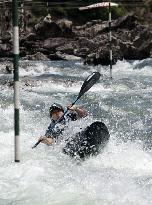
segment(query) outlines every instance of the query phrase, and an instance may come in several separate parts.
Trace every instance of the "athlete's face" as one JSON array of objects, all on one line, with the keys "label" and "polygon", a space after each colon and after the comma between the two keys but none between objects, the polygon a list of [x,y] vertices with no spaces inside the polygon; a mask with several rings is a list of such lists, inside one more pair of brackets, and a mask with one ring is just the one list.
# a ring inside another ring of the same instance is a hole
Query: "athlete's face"
[{"label": "athlete's face", "polygon": [[53,110],[50,114],[50,118],[56,121],[57,120],[63,115],[63,112],[60,110]]}]

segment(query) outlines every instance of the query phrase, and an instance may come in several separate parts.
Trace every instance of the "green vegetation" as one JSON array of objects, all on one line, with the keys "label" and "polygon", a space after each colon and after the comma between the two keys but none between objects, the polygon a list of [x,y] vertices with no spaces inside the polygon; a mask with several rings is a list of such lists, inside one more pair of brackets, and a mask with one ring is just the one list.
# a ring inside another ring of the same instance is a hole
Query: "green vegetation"
[{"label": "green vegetation", "polygon": [[[103,1],[95,0],[68,0],[64,1],[60,0],[35,0],[31,1],[19,1],[20,3],[19,2],[20,14],[21,12],[21,2],[24,2],[24,7],[25,13],[27,13],[31,15],[31,17],[29,21],[30,22],[30,26],[40,22],[41,18],[42,20],[49,12],[51,15],[53,20],[55,21],[62,18],[66,18],[73,21],[75,25],[81,25],[89,21],[97,19],[106,20],[108,20],[108,8],[99,8],[88,10],[81,11],[78,9],[79,7],[88,6],[88,5],[97,3]],[[122,16],[127,14],[129,12],[134,12],[140,19],[145,24],[151,25],[152,23],[152,0],[127,0],[125,1],[115,0],[111,2],[119,3],[119,7],[112,7],[112,19],[115,19]],[[11,20],[11,4],[4,0],[5,1],[2,1],[0,5],[1,9],[0,18],[4,18],[4,14],[8,13],[8,17],[10,22]],[[0,24],[2,24],[5,20],[1,20]]]},{"label": "green vegetation", "polygon": [[[106,20],[108,19],[108,8],[99,8],[88,10],[80,11],[78,8],[82,6],[85,6],[99,2],[100,1],[93,1],[95,0],[87,1],[89,0],[79,1],[62,1],[58,0],[54,1],[48,1],[48,8],[46,2],[47,1],[42,1],[42,2],[41,6],[43,5],[43,7],[39,7],[37,5],[37,0],[34,0],[32,4],[32,13],[39,18],[41,16],[45,16],[49,13],[51,14],[52,18],[52,19],[56,20],[62,18],[68,18],[68,19],[73,21],[76,24],[83,24],[89,21],[97,19]],[[126,14],[126,10],[125,9],[123,6],[118,6],[120,7],[113,7],[112,10],[112,18],[115,19]]]},{"label": "green vegetation", "polygon": [[[107,9],[103,8],[98,8],[90,10],[80,11],[78,9],[79,7],[88,5],[100,2],[102,2],[103,1],[95,0],[82,0],[84,1],[78,0],[74,0],[76,1],[70,0],[66,1],[56,0],[53,1],[49,0],[41,1],[41,5],[43,5],[43,8],[37,6],[37,0],[33,0],[33,5],[32,12],[37,15],[38,18],[41,15],[45,16],[49,12],[50,12],[54,20],[61,18],[67,18],[71,20],[76,24],[83,24],[87,22],[88,21],[96,19],[107,20],[108,18],[108,7]],[[115,0],[111,2],[114,2],[119,3],[119,7],[113,7],[112,10],[112,19],[115,19],[121,16],[125,15],[129,12],[134,12],[144,23],[151,24],[152,22],[152,0],[127,0],[125,1]],[[47,3],[45,2],[48,2],[48,8],[46,7]]]}]

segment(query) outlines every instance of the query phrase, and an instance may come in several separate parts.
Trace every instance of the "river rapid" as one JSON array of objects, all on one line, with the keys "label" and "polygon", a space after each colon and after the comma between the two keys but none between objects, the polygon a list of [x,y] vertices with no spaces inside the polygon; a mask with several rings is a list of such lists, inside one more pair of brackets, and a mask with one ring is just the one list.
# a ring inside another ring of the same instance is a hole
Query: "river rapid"
[{"label": "river rapid", "polygon": [[[20,100],[21,104],[20,109],[20,139],[21,163],[14,163],[14,118],[13,89],[9,82],[13,79],[13,74],[8,74],[0,73],[0,205],[150,205],[152,201],[152,126],[152,59],[144,59],[146,60],[132,62],[122,61],[117,62],[113,67],[113,79],[109,79],[109,68],[100,66],[94,67],[89,66],[84,66],[81,61],[74,61],[38,62],[24,61],[20,63]],[[94,71],[98,71],[102,74],[100,81],[96,84],[81,98],[77,104],[82,106],[89,112],[89,116],[85,119],[76,122],[72,122],[69,126],[69,130],[65,130],[64,136],[70,137],[84,127],[96,120],[102,120],[107,126],[111,135],[110,140],[105,149],[97,157],[91,157],[83,162],[80,162],[65,155],[61,151],[63,144],[61,143],[51,147],[41,144],[35,149],[30,148],[36,143],[39,136],[43,135],[50,122],[48,110],[50,105],[55,102],[60,103],[64,106],[66,106],[75,100],[86,77]],[[0,63],[0,67],[4,66]]]}]

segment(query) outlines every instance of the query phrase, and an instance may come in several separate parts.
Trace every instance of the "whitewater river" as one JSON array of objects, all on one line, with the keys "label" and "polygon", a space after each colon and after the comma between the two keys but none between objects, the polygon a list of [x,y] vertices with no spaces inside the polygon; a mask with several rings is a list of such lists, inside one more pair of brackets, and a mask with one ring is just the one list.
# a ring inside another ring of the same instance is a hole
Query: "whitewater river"
[{"label": "whitewater river", "polygon": [[[109,69],[101,66],[95,67],[88,67],[77,61],[61,62],[21,62],[20,74],[21,78],[20,89],[20,97],[21,101],[20,114],[20,135],[21,163],[14,163],[14,135],[13,124],[14,122],[13,89],[8,82],[12,80],[12,74],[6,74],[0,73],[0,205],[148,205],[152,204],[152,126],[152,60],[148,59],[147,60],[131,62],[118,62],[113,68],[113,79],[109,79]],[[61,103],[65,106],[69,104],[75,100],[83,82],[88,75],[94,71],[99,71],[102,75],[99,82],[88,91],[77,104],[83,106],[91,114],[85,119],[70,124],[69,131],[66,129],[64,135],[69,137],[95,120],[102,120],[107,126],[111,135],[110,141],[104,150],[96,157],[92,157],[83,162],[79,162],[61,153],[62,143],[52,147],[48,147],[43,144],[34,149],[30,149],[37,141],[38,137],[44,134],[46,129],[50,122],[48,110],[50,105],[55,102]],[[0,63],[0,67],[4,66]]]}]

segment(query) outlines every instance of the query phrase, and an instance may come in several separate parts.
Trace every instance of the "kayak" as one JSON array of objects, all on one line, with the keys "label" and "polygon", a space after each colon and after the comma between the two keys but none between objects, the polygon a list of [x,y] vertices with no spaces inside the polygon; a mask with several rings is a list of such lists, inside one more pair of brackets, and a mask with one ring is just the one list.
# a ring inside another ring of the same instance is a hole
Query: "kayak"
[{"label": "kayak", "polygon": [[78,158],[84,159],[90,156],[97,155],[106,145],[109,140],[110,136],[108,129],[105,124],[99,121],[94,122],[88,126],[82,131],[76,134],[74,138],[68,141],[63,149],[63,153],[68,155],[71,157],[80,157]]}]

